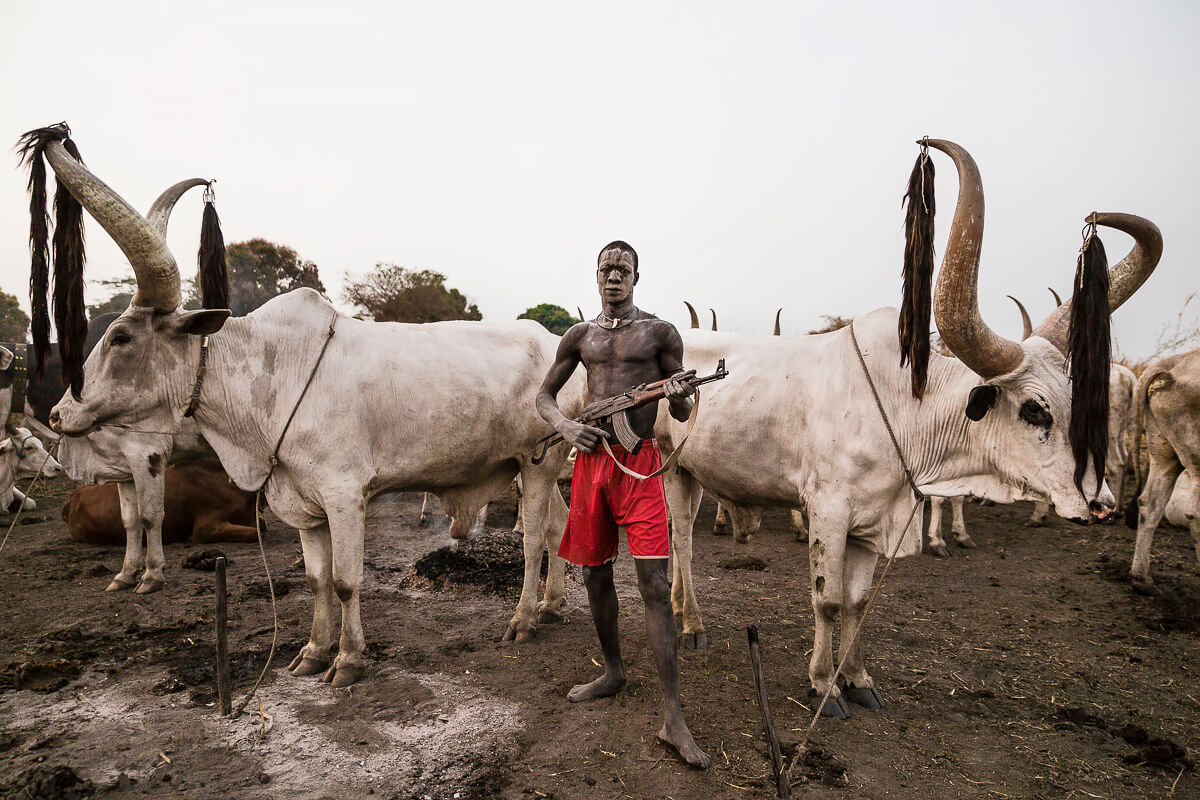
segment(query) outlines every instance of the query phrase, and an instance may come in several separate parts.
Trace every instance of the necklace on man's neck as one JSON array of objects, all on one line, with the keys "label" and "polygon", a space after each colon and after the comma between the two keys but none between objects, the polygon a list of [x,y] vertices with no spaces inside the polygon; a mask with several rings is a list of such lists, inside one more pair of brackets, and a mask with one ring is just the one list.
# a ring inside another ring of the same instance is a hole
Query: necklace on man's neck
[{"label": "necklace on man's neck", "polygon": [[602,319],[609,323],[608,328],[610,330],[618,328],[624,322],[631,322],[638,315],[638,309],[634,306],[629,313],[624,317],[618,317],[614,318],[610,317],[602,311],[600,315]]}]

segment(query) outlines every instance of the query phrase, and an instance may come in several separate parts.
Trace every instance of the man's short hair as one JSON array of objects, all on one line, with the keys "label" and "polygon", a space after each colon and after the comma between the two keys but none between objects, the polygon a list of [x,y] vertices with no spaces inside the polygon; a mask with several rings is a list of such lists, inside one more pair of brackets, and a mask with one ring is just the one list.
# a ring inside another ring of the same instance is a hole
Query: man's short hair
[{"label": "man's short hair", "polygon": [[598,265],[605,252],[612,250],[616,250],[630,254],[632,259],[635,272],[638,270],[638,256],[633,247],[623,240],[615,240],[604,246],[598,255],[597,260]]}]

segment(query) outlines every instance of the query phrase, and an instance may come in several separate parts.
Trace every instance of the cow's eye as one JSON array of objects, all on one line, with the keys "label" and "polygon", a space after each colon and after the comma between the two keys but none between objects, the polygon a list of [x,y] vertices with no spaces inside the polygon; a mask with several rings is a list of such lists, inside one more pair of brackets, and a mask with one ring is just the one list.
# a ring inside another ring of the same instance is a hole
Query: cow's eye
[{"label": "cow's eye", "polygon": [[118,346],[124,345],[130,343],[131,337],[125,333],[115,333],[111,341],[113,345]]},{"label": "cow's eye", "polygon": [[1049,428],[1053,425],[1053,418],[1049,411],[1039,403],[1031,399],[1025,401],[1020,408],[1019,415],[1021,419],[1030,424],[1038,427]]}]

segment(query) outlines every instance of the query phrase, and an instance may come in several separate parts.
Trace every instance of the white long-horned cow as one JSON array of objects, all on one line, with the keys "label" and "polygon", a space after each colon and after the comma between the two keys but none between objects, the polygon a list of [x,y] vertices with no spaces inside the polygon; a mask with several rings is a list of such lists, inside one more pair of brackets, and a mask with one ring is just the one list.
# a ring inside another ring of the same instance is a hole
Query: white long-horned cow
[{"label": "white long-horned cow", "polygon": [[[135,270],[138,288],[132,302],[87,358],[80,400],[68,394],[51,413],[52,428],[77,437],[110,423],[151,430],[172,430],[197,384],[201,387],[194,420],[238,488],[252,492],[262,486],[271,509],[284,523],[300,529],[306,571],[316,604],[310,639],[291,664],[295,675],[323,674],[335,686],[347,686],[362,677],[365,641],[360,618],[366,502],[388,490],[430,490],[441,496],[455,520],[468,526],[479,508],[521,472],[525,488],[525,584],[506,635],[520,639],[532,637],[538,619],[561,615],[564,604],[564,563],[554,555],[566,520],[566,507],[553,482],[566,455],[560,449],[537,467],[528,460],[536,442],[549,429],[534,411],[534,395],[554,355],[556,337],[532,320],[500,324],[450,322],[422,325],[366,322],[343,317],[314,290],[299,289],[270,301],[246,317],[230,319],[227,309],[182,311],[179,271],[166,243],[141,215],[53,140],[43,150],[60,180],[119,245]],[[536,606],[539,558],[549,543],[551,556],[545,600]],[[568,416],[581,410],[581,379],[566,394]],[[341,606],[341,634],[336,658],[330,663],[337,601]],[[205,379],[197,380],[204,336],[209,337]]]},{"label": "white long-horned cow", "polygon": [[[705,635],[691,576],[692,527],[703,489],[742,505],[799,507],[803,501],[808,508],[812,598],[817,630],[808,673],[813,690],[837,698],[822,710],[840,716],[847,712],[834,676],[831,635],[840,613],[848,699],[877,708],[879,700],[865,666],[861,640],[849,649],[862,615],[877,559],[899,545],[900,556],[920,552],[920,513],[901,541],[914,500],[851,342],[854,333],[917,485],[924,494],[948,496],[972,494],[1002,502],[1049,498],[1061,516],[1083,523],[1111,509],[1112,499],[1089,458],[1076,485],[1076,461],[1067,435],[1073,402],[1066,360],[1070,303],[1052,313],[1025,343],[1003,339],[984,324],[977,305],[977,278],[984,217],[983,188],[975,162],[964,149],[948,141],[929,140],[928,145],[949,154],[959,171],[959,198],[933,299],[938,332],[958,360],[931,355],[923,401],[911,396],[909,371],[900,367],[897,311],[886,307],[860,316],[847,328],[821,335],[783,337],[685,332],[685,365],[703,372],[725,357],[730,376],[707,391],[694,429],[676,470],[665,477],[672,519],[674,562],[673,605],[682,617],[685,644],[702,644]],[[1139,287],[1157,264],[1162,244],[1157,228],[1147,220],[1124,214],[1095,214],[1095,222],[1133,234],[1134,250],[1112,270],[1108,306],[1115,309]],[[660,416],[657,432],[666,448],[681,440],[685,428]]]},{"label": "white long-horned cow", "polygon": [[18,507],[28,511],[37,510],[37,504],[34,499],[25,495],[16,485],[16,479],[39,476],[50,480],[63,472],[63,467],[45,448],[42,442],[26,428],[21,427],[11,431],[11,435],[0,441],[0,511],[7,510],[15,511]]},{"label": "white long-horned cow", "polygon": [[[1130,505],[1126,514],[1127,525],[1133,523],[1136,508],[1136,541],[1130,577],[1136,590],[1146,591],[1153,583],[1150,573],[1152,540],[1181,474],[1186,472],[1188,492],[1177,500],[1194,540],[1197,558],[1200,563],[1200,348],[1182,354],[1165,357],[1147,367],[1139,378],[1134,395],[1135,409],[1132,450],[1139,491],[1136,503]],[[1142,435],[1146,438],[1149,462],[1143,485],[1139,454]]]}]

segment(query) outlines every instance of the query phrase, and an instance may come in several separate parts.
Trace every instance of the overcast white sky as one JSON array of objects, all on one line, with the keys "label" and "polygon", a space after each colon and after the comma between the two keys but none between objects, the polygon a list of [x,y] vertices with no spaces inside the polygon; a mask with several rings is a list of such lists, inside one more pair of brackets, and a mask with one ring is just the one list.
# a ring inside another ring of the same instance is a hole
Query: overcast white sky
[{"label": "overcast white sky", "polygon": [[[336,301],[344,272],[363,273],[380,260],[441,271],[493,320],[506,319],[541,301],[598,311],[593,272],[597,250],[614,237],[629,240],[641,254],[639,306],[686,326],[683,298],[718,311],[723,328],[768,332],[775,309],[782,305],[784,334],[803,333],[826,313],[852,315],[899,301],[902,242],[901,195],[922,135],[953,139],[973,153],[982,170],[988,203],[980,300],[987,322],[1006,336],[1019,334],[1019,317],[1004,294],[1021,296],[1036,319],[1051,310],[1047,285],[1069,292],[1083,217],[1093,209],[1134,212],[1155,220],[1164,232],[1165,257],[1147,285],[1113,319],[1120,347],[1127,355],[1146,355],[1164,321],[1199,287],[1200,220],[1200,5],[1193,2],[1127,3],[850,3],[338,2],[0,2],[0,144],[10,145],[25,130],[66,118],[90,168],[143,211],[164,187],[187,176],[214,176],[227,242],[258,236],[289,245],[315,262]],[[27,208],[23,175],[11,155],[0,186],[0,287],[28,301]],[[201,203],[198,191],[177,207],[169,241],[186,275],[194,271]],[[122,256],[96,225],[89,230],[89,278],[128,274]],[[940,251],[957,193],[952,164],[937,153]],[[1110,230],[1103,237],[1113,263],[1128,251],[1129,238]]]}]

